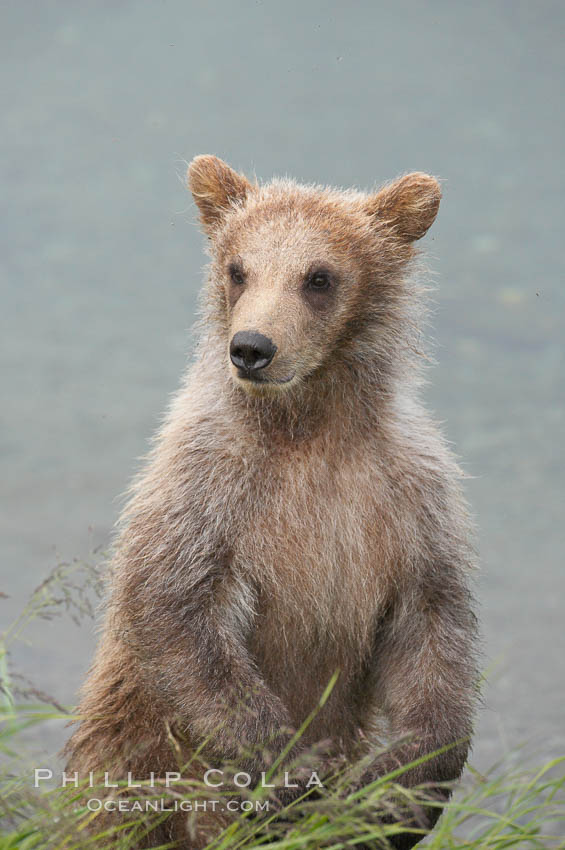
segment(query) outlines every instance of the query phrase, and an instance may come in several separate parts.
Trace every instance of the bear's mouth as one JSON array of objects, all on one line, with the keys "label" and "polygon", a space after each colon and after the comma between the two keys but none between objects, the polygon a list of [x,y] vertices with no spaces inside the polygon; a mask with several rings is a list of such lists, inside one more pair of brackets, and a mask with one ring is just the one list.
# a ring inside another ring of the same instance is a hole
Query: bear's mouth
[{"label": "bear's mouth", "polygon": [[237,368],[237,374],[238,378],[254,384],[279,385],[289,384],[294,378],[296,374],[295,372],[283,378],[276,378],[254,373],[248,370]]}]

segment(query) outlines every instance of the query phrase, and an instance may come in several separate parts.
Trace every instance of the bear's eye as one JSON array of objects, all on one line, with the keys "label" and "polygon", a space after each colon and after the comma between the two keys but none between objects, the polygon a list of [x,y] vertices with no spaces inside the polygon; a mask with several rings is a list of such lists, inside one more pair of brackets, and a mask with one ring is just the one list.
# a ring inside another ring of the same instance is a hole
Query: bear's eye
[{"label": "bear's eye", "polygon": [[321,291],[329,289],[330,285],[330,276],[328,272],[324,270],[316,270],[308,276],[306,283],[308,289],[316,291]]},{"label": "bear's eye", "polygon": [[244,281],[244,276],[243,272],[239,266],[235,265],[230,265],[229,270],[230,279],[234,284],[239,286],[243,285]]}]

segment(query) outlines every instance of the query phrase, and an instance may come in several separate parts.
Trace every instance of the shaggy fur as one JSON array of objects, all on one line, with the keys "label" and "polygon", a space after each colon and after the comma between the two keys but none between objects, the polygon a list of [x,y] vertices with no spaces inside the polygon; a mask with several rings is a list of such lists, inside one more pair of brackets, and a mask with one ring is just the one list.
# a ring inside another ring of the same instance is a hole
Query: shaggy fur
[{"label": "shaggy fur", "polygon": [[[315,706],[333,672],[340,668],[338,683],[302,741],[303,748],[325,739],[331,756],[352,759],[378,748],[384,727],[391,741],[403,741],[375,759],[362,781],[449,744],[454,746],[399,778],[405,785],[457,780],[468,752],[476,694],[475,625],[468,585],[469,566],[468,521],[459,485],[460,473],[439,432],[418,399],[421,357],[418,352],[419,290],[407,272],[415,254],[413,242],[423,236],[435,218],[441,197],[437,180],[422,174],[409,175],[372,194],[299,185],[285,178],[258,187],[214,157],[196,157],[189,169],[189,183],[210,242],[211,264],[197,356],[173,402],[124,513],[113,562],[107,618],[95,661],[83,690],[80,724],[68,745],[70,770],[111,770],[111,776],[176,770],[168,730],[181,729],[186,754],[210,736],[202,752],[213,763],[232,757],[257,777],[265,765],[247,749],[265,743],[276,752]],[[278,351],[261,385],[245,379],[229,361],[228,343],[239,330],[256,330],[275,342]],[[330,282],[327,290],[310,287],[307,283],[319,268]],[[193,840],[185,839],[180,846],[200,847],[209,825]],[[395,846],[410,848],[418,839],[406,837]],[[170,834],[183,835],[182,818]],[[427,812],[432,825],[437,809]]]}]

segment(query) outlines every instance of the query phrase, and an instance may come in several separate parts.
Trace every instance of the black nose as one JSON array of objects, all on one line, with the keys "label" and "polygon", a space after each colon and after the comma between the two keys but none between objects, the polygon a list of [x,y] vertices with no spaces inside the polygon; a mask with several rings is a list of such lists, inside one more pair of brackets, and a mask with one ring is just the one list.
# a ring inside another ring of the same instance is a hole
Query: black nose
[{"label": "black nose", "polygon": [[238,368],[249,373],[258,371],[266,367],[272,360],[277,349],[276,345],[264,335],[253,331],[240,331],[233,336],[230,346],[230,355],[232,363]]}]

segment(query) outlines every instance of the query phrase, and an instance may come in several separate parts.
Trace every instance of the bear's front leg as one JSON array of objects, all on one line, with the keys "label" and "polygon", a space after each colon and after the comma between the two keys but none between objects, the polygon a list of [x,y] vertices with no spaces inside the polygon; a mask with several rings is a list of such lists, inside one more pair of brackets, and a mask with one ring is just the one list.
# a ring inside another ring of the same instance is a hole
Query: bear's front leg
[{"label": "bear's front leg", "polygon": [[[476,620],[472,611],[471,598],[462,575],[448,567],[422,573],[420,586],[407,595],[400,595],[391,614],[379,632],[378,653],[374,660],[374,707],[384,710],[389,720],[394,744],[377,758],[361,778],[358,787],[364,787],[379,778],[421,759],[421,763],[400,772],[392,781],[415,791],[415,804],[399,800],[399,816],[387,815],[378,819],[383,823],[400,822],[409,829],[431,831],[441,813],[441,804],[447,802],[451,794],[451,784],[460,778],[468,755],[478,684],[475,653],[476,637]],[[424,837],[420,831],[391,837],[390,844],[398,850],[408,850]]]},{"label": "bear's front leg", "polygon": [[183,588],[175,584],[166,588],[158,571],[146,573],[133,594],[124,595],[119,586],[112,602],[113,619],[126,628],[127,638],[143,669],[148,670],[147,687],[151,689],[166,718],[195,745],[202,746],[203,757],[218,762],[235,759],[238,769],[258,776],[265,766],[258,761],[259,747],[265,747],[277,755],[289,739],[290,717],[285,706],[266,684],[249,655],[246,645],[247,632],[252,628],[253,596],[251,589],[234,578],[225,562],[220,558],[186,563]]},{"label": "bear's front leg", "polygon": [[[135,562],[126,562],[129,572],[125,573],[122,550],[114,573],[106,625],[93,668],[83,688],[83,698],[79,708],[80,724],[67,746],[69,761],[67,768],[84,776],[89,771],[108,771],[112,781],[124,780],[130,770],[137,780],[165,776],[167,771],[182,771],[178,758],[190,758],[199,746],[201,757],[197,763],[220,768],[230,761],[238,771],[250,773],[254,785],[267,765],[269,754],[278,755],[290,738],[290,719],[286,707],[264,682],[248,654],[245,643],[246,629],[251,628],[252,592],[240,582],[235,583],[225,563],[212,561],[186,564],[182,589],[177,582],[165,583],[159,570],[137,570]],[[225,824],[221,818],[196,817],[199,836],[196,846],[205,845]],[[186,817],[176,814],[161,829],[161,834],[178,837]],[[187,769],[189,777],[202,783],[205,766],[197,776],[194,761]],[[171,731],[180,744],[176,752]]]}]

